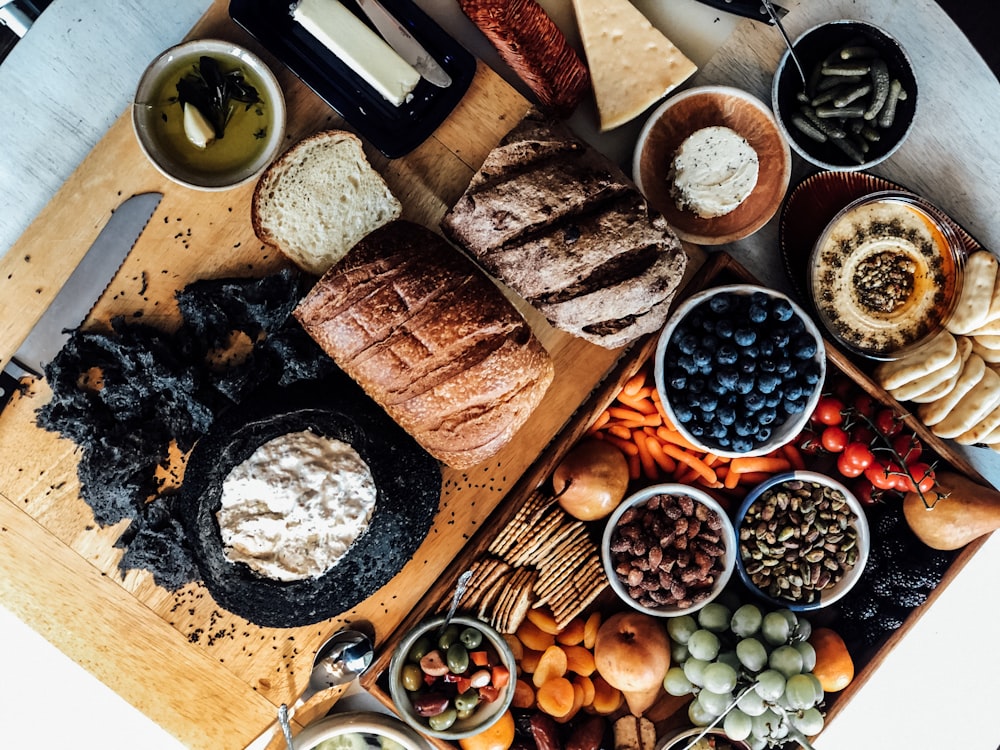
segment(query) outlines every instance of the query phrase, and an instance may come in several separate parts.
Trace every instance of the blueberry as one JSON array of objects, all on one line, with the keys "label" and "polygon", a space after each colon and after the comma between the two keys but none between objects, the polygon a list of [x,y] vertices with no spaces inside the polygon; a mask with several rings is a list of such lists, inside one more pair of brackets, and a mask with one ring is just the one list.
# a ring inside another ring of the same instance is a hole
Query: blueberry
[{"label": "blueberry", "polygon": [[704,365],[712,362],[712,352],[707,348],[700,347],[695,350],[691,356],[695,367],[699,368]]},{"label": "blueberry", "polygon": [[745,358],[754,359],[758,358],[760,355],[760,347],[756,344],[754,344],[743,348],[742,353]]},{"label": "blueberry", "polygon": [[765,442],[770,439],[772,432],[771,428],[766,426],[759,426],[756,436],[758,442],[761,443]]},{"label": "blueberry", "polygon": [[702,395],[701,400],[701,409],[708,414],[713,414],[718,405],[718,398],[709,392]]},{"label": "blueberry", "polygon": [[728,312],[731,307],[731,295],[724,293],[715,295],[709,300],[708,307],[714,312],[718,314],[723,314]]},{"label": "blueberry", "polygon": [[734,333],[734,326],[731,320],[727,319],[722,319],[717,322],[716,327],[716,335],[723,339],[729,339],[733,337]]},{"label": "blueberry", "polygon": [[752,375],[757,372],[757,362],[752,359],[743,359],[738,363],[737,368],[738,372],[745,374]]},{"label": "blueberry", "polygon": [[687,428],[692,435],[697,438],[702,437],[705,433],[705,426],[697,422],[693,421],[687,425]]},{"label": "blueberry", "polygon": [[702,403],[702,395],[699,393],[694,393],[689,391],[686,397],[686,404],[693,410],[700,410]]},{"label": "blueberry", "polygon": [[687,374],[679,374],[672,377],[668,380],[668,387],[671,389],[680,391],[685,389],[687,384]]},{"label": "blueberry", "polygon": [[744,395],[749,393],[754,389],[755,379],[751,374],[742,374],[737,378],[736,392]]},{"label": "blueberry", "polygon": [[765,357],[772,357],[776,352],[774,345],[769,341],[761,341],[759,347],[760,356]]},{"label": "blueberry", "polygon": [[749,300],[752,305],[758,305],[767,308],[771,303],[774,298],[765,292],[761,291],[755,291],[751,293]]},{"label": "blueberry", "polygon": [[769,336],[769,340],[776,349],[784,349],[789,345],[790,339],[790,335],[786,332],[779,330],[774,330]]},{"label": "blueberry", "polygon": [[786,397],[784,404],[784,408],[787,414],[792,415],[801,413],[805,409],[806,403],[805,399],[801,398],[795,399]]},{"label": "blueberry", "polygon": [[776,320],[784,322],[790,320],[794,314],[794,311],[791,305],[787,300],[779,298],[775,298],[772,303],[772,315]]},{"label": "blueberry", "polygon": [[712,317],[706,317],[701,320],[700,330],[706,333],[715,333],[716,319]]},{"label": "blueberry", "polygon": [[709,436],[717,441],[721,438],[728,437],[728,432],[727,427],[717,420],[714,420],[710,423],[708,432]]},{"label": "blueberry", "polygon": [[759,360],[758,365],[759,368],[762,373],[772,373],[776,372],[776,363],[773,357],[769,355]]},{"label": "blueberry", "polygon": [[696,372],[701,375],[711,375],[714,370],[714,366],[711,361],[707,361],[696,368]]},{"label": "blueberry", "polygon": [[676,361],[679,366],[689,373],[696,371],[696,365],[691,354],[678,356]]},{"label": "blueberry", "polygon": [[757,334],[755,330],[741,327],[736,329],[733,335],[733,339],[736,344],[742,347],[746,347],[754,344],[757,340]]},{"label": "blueberry", "polygon": [[766,408],[776,408],[784,401],[785,397],[784,390],[780,388],[769,394],[766,394],[764,404]]},{"label": "blueberry", "polygon": [[678,336],[675,334],[677,349],[683,354],[691,355],[697,347],[699,342],[698,337],[691,333],[684,333]]},{"label": "blueberry", "polygon": [[799,317],[794,317],[789,320],[783,328],[785,330],[791,335],[795,335],[806,331],[804,322]]},{"label": "blueberry", "polygon": [[730,426],[736,421],[736,410],[730,405],[725,405],[723,406],[719,406],[716,411],[716,418],[719,423],[725,426]]},{"label": "blueberry", "polygon": [[693,410],[684,404],[678,403],[673,405],[674,414],[678,421],[685,424],[690,422],[693,417]]},{"label": "blueberry", "polygon": [[802,386],[794,382],[788,384],[785,389],[785,398],[788,400],[803,400],[804,396],[804,392]]},{"label": "blueberry", "polygon": [[717,378],[709,378],[706,387],[707,392],[716,396],[722,396],[728,393],[731,389],[720,383]]},{"label": "blueberry", "polygon": [[795,358],[804,360],[813,358],[817,352],[817,345],[815,340],[808,334],[802,334],[796,337],[792,345],[792,353]]},{"label": "blueberry", "polygon": [[748,309],[747,313],[748,319],[755,323],[762,323],[766,321],[768,316],[768,312],[766,304],[764,305],[752,303]]},{"label": "blueberry", "polygon": [[733,431],[739,436],[750,436],[756,433],[757,426],[754,419],[743,418],[735,420],[733,427]]},{"label": "blueberry", "polygon": [[716,352],[715,359],[718,365],[723,365],[723,366],[735,364],[738,359],[738,352],[735,347],[730,344],[722,344]]},{"label": "blueberry", "polygon": [[786,355],[779,355],[776,360],[775,371],[779,373],[787,373],[792,365],[791,361]]},{"label": "blueberry", "polygon": [[715,378],[718,383],[727,389],[731,390],[735,389],[737,383],[738,377],[736,370],[731,368],[722,368],[716,371]]},{"label": "blueberry", "polygon": [[747,411],[752,412],[758,412],[764,405],[765,400],[764,395],[756,391],[752,391],[746,395],[744,402]]},{"label": "blueberry", "polygon": [[753,441],[746,437],[733,437],[731,444],[731,450],[738,452],[746,452],[751,450],[754,446]]},{"label": "blueberry", "polygon": [[763,394],[772,394],[781,382],[781,378],[774,373],[764,372],[757,377],[757,389]]},{"label": "blueberry", "polygon": [[776,411],[773,407],[766,407],[766,406],[757,413],[757,420],[760,425],[769,425],[775,422],[777,416]]},{"label": "blueberry", "polygon": [[802,379],[806,384],[811,386],[817,384],[820,378],[820,365],[815,361],[811,361],[803,365],[801,373]]}]

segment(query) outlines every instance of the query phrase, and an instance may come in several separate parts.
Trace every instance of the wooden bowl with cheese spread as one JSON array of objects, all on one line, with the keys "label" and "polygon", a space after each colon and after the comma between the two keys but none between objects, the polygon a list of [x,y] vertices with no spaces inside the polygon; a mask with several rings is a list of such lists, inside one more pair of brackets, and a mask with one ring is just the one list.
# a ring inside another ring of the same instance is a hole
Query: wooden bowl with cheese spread
[{"label": "wooden bowl with cheese spread", "polygon": [[[652,206],[663,214],[682,240],[703,245],[725,244],[748,236],[761,228],[774,216],[782,202],[790,180],[791,160],[789,146],[767,105],[743,90],[725,86],[702,86],[686,90],[669,98],[653,112],[641,131],[633,156],[633,179]],[[742,157],[751,153],[756,157],[756,178],[744,179],[748,166]],[[689,176],[685,193],[681,195],[678,178],[682,173]],[[729,139],[724,141],[708,136],[708,129]],[[682,161],[687,163],[687,169],[674,168]]]}]

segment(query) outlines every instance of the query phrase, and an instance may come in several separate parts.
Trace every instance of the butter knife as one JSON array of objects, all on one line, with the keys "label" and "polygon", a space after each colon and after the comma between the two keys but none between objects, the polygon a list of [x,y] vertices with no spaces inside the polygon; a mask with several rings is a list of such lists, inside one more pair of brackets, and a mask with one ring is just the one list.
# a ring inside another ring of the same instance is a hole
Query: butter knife
[{"label": "butter knife", "polygon": [[404,25],[377,0],[356,0],[357,4],[392,48],[426,80],[437,87],[446,88],[452,84],[452,78]]},{"label": "butter knife", "polygon": [[161,193],[146,193],[132,196],[116,208],[108,221],[46,310],[0,374],[0,411],[7,403],[23,378],[42,376],[45,367],[57,354],[69,336],[69,331],[81,324],[114,276],[146,226],[162,197]]},{"label": "butter knife", "polygon": [[[774,25],[772,20],[763,4],[758,0],[696,0],[703,4],[721,11],[741,16],[765,23]],[[785,8],[775,5],[775,10],[779,17],[783,17],[788,12]]]}]

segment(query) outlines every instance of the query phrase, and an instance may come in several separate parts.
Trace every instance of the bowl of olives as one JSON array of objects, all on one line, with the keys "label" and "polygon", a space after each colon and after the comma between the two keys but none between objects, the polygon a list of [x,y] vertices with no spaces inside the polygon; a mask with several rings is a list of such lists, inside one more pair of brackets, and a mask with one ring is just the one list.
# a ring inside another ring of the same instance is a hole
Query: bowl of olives
[{"label": "bowl of olives", "polygon": [[392,655],[388,672],[389,690],[394,706],[403,720],[425,735],[448,740],[456,740],[478,734],[498,720],[509,707],[513,698],[516,664],[511,648],[495,629],[474,617],[456,615],[446,626],[444,615],[424,621],[406,634]]}]

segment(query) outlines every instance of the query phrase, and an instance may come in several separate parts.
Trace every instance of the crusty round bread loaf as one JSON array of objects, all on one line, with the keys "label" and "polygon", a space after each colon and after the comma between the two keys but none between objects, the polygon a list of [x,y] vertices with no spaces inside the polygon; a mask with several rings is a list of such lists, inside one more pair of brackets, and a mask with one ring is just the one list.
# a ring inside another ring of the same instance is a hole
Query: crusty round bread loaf
[{"label": "crusty round bread loaf", "polygon": [[355,246],[342,261],[325,274],[293,313],[313,339],[401,426],[432,455],[457,470],[476,465],[500,450],[531,415],[551,382],[555,370],[549,356],[513,304],[469,259],[424,226],[397,220],[373,232]]},{"label": "crusty round bread loaf", "polygon": [[344,256],[350,248],[371,231],[399,217],[402,207],[380,175],[368,162],[358,137],[347,131],[329,130],[320,132],[301,141],[272,163],[259,179],[252,198],[251,219],[255,233],[260,240],[278,249],[303,270],[320,276]]}]

